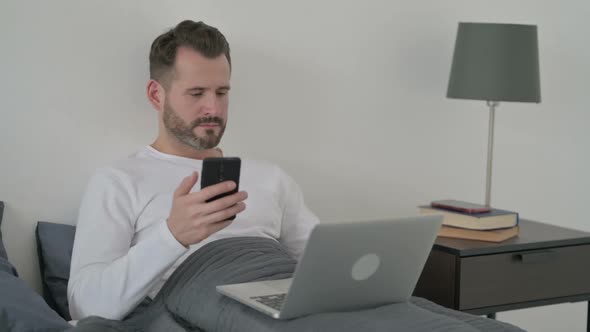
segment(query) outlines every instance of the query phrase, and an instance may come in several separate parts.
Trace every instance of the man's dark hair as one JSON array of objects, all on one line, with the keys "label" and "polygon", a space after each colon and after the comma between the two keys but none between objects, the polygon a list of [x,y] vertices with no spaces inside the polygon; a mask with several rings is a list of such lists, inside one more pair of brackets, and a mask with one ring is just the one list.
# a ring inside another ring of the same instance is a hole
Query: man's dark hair
[{"label": "man's dark hair", "polygon": [[196,22],[189,20],[184,20],[175,27],[157,37],[152,44],[149,57],[150,67],[150,78],[156,80],[166,88],[172,80],[174,75],[174,64],[177,51],[179,47],[188,47],[198,52],[202,55],[208,58],[215,58],[223,54],[226,57],[231,69],[230,47],[223,34],[216,28],[208,25],[200,21]]}]

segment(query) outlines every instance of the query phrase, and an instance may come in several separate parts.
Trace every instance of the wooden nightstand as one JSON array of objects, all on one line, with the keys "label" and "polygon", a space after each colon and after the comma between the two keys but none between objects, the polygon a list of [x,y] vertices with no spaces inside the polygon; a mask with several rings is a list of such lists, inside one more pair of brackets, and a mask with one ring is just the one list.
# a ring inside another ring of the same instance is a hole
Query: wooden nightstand
[{"label": "wooden nightstand", "polygon": [[[444,306],[461,311],[494,318],[496,312],[567,302],[590,301],[590,239],[590,233],[565,228],[537,222],[520,219],[520,236],[500,243],[483,242],[439,237],[435,243],[414,292],[415,296],[423,297]],[[590,302],[589,303],[587,331],[590,331]]]}]

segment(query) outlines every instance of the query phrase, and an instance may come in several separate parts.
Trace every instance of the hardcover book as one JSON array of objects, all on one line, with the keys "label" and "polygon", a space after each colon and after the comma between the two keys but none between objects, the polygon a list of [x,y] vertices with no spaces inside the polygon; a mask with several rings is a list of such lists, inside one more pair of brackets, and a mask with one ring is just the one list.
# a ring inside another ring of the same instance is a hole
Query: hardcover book
[{"label": "hardcover book", "polygon": [[519,226],[508,228],[493,230],[473,230],[461,228],[452,227],[443,225],[439,231],[438,236],[443,237],[465,239],[482,241],[493,242],[501,242],[516,236],[519,234]]},{"label": "hardcover book", "polygon": [[514,212],[492,208],[489,212],[477,213],[466,213],[435,208],[428,206],[420,206],[420,213],[426,215],[432,215],[434,214],[443,216],[443,225],[475,230],[489,230],[507,228],[517,226],[519,218],[518,213]]}]

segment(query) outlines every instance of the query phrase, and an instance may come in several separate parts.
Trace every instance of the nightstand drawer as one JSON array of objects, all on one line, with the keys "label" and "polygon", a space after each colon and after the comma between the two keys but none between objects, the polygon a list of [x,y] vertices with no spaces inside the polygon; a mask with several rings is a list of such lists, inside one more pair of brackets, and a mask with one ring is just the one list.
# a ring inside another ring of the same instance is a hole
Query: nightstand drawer
[{"label": "nightstand drawer", "polygon": [[459,309],[463,310],[493,306],[573,295],[584,293],[590,293],[590,245],[574,246],[508,253],[466,257],[460,259],[460,274]]}]

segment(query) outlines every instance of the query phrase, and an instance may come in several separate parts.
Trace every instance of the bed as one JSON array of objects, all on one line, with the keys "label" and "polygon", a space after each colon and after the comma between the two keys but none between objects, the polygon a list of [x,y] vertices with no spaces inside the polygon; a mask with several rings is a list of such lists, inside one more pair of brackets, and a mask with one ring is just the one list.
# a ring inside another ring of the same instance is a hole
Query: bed
[{"label": "bed", "polygon": [[[189,257],[173,274],[155,299],[146,301],[122,321],[113,321],[98,317],[91,317],[81,320],[75,328],[70,323],[66,292],[75,227],[70,225],[46,222],[39,222],[36,229],[36,236],[43,287],[43,297],[36,293],[20,278],[14,266],[8,261],[0,233],[0,315],[0,331],[66,331],[70,332],[91,331],[265,331],[502,331],[524,331],[509,324],[448,309],[421,298],[414,297],[409,302],[392,304],[358,311],[317,314],[286,321],[278,321],[257,312],[217,293],[214,287],[219,284],[285,278],[291,276],[296,264],[275,241],[261,238],[235,238],[216,241],[207,245]],[[0,201],[0,227],[3,205]]]}]

